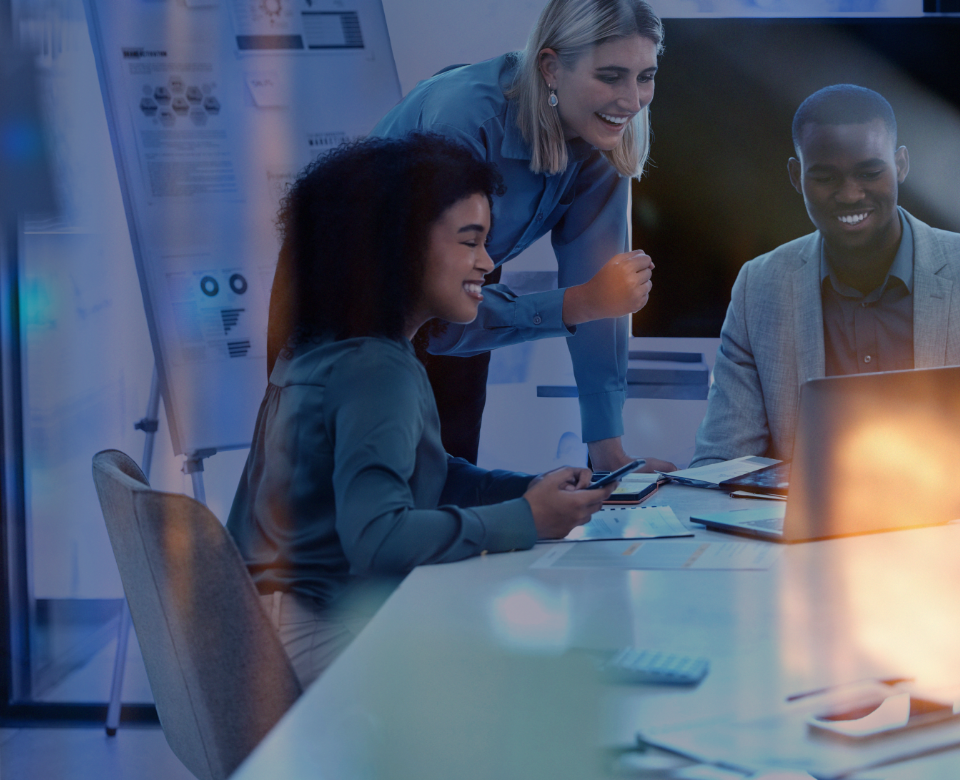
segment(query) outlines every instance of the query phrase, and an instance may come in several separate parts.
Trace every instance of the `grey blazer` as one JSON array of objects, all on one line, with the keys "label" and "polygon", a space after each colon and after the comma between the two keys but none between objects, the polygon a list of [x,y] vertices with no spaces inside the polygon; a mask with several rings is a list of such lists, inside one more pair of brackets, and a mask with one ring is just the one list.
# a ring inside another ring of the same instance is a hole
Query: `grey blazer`
[{"label": "grey blazer", "polygon": [[[800,386],[805,380],[826,375],[820,280],[820,235],[816,232],[783,245],[743,265],[734,285],[722,332],[706,414],[697,434],[693,467],[747,455],[763,455],[780,459],[791,459],[798,412]],[[960,365],[960,234],[932,228],[904,211],[914,233],[914,361],[917,368]]]}]

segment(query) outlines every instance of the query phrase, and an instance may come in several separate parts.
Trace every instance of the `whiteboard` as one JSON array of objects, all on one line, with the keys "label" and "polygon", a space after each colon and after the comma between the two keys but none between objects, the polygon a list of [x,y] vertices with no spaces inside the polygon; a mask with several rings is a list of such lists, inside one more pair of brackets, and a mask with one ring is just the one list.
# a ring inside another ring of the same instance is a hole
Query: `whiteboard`
[{"label": "whiteboard", "polygon": [[266,379],[266,339],[269,296],[279,245],[274,222],[284,188],[313,157],[345,141],[363,137],[402,96],[380,0],[85,0],[89,25],[157,369],[175,454],[204,454],[249,446]]}]

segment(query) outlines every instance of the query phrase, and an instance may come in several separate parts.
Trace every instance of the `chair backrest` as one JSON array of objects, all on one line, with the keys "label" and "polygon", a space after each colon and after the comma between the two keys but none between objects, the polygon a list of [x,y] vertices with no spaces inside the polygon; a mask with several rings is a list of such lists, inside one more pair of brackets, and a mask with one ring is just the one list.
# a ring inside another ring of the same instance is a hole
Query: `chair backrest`
[{"label": "chair backrest", "polygon": [[135,462],[121,452],[107,449],[93,457],[93,476],[165,736],[176,756],[201,780],[218,780],[229,776],[297,698],[302,690],[287,656],[261,605],[256,589],[230,536],[208,508],[188,496],[153,491]]}]

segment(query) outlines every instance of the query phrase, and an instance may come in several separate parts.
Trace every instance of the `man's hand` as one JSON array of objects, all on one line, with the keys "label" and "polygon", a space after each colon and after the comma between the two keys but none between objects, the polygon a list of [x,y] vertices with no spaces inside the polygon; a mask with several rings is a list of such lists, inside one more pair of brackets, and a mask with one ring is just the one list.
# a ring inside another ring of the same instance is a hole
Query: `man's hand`
[{"label": "man's hand", "polygon": [[[621,437],[612,438],[588,442],[588,449],[592,467],[596,470],[613,471],[630,462],[636,458],[629,455],[623,450]],[[646,464],[636,471],[644,473],[676,471],[676,466],[664,460],[646,457]]]},{"label": "man's hand", "polygon": [[616,483],[598,489],[585,489],[590,483],[591,471],[585,468],[563,467],[538,476],[532,480],[524,496],[530,505],[539,539],[557,539],[565,537],[573,528],[589,521],[593,513],[600,510],[603,502],[614,490]]},{"label": "man's hand", "polygon": [[640,310],[647,302],[652,285],[651,277],[654,266],[652,259],[641,250],[614,255],[588,282],[567,289],[564,295],[562,314],[563,322],[569,326],[600,319],[620,317]]}]

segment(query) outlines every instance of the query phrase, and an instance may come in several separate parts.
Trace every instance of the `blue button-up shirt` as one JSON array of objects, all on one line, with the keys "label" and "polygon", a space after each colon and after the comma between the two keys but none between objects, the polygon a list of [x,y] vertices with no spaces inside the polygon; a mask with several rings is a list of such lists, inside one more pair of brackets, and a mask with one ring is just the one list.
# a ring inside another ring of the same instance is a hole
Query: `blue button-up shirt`
[{"label": "blue button-up shirt", "polygon": [[912,229],[901,212],[902,237],[895,258],[882,284],[865,295],[840,281],[826,259],[821,240],[821,259],[820,264],[825,350],[825,372],[827,376],[909,369],[914,368],[913,335],[913,280],[914,254]]},{"label": "blue button-up shirt", "polygon": [[469,356],[502,346],[545,337],[567,337],[579,393],[583,440],[590,441],[623,435],[622,408],[625,397],[628,356],[629,317],[601,320],[570,328],[561,321],[564,289],[588,281],[613,256],[628,249],[628,203],[630,180],[620,176],[601,153],[579,138],[568,142],[569,161],[566,169],[557,175],[535,174],[530,169],[531,151],[516,124],[516,105],[503,95],[515,76],[516,54],[447,71],[420,83],[372,130],[374,136],[397,137],[413,131],[435,131],[462,142],[481,159],[497,164],[508,191],[493,204],[493,229],[487,250],[497,267],[514,257],[549,231],[558,263],[558,289],[519,296],[502,284],[486,285],[476,321],[467,325],[450,325],[445,335],[430,346],[433,353]]}]

